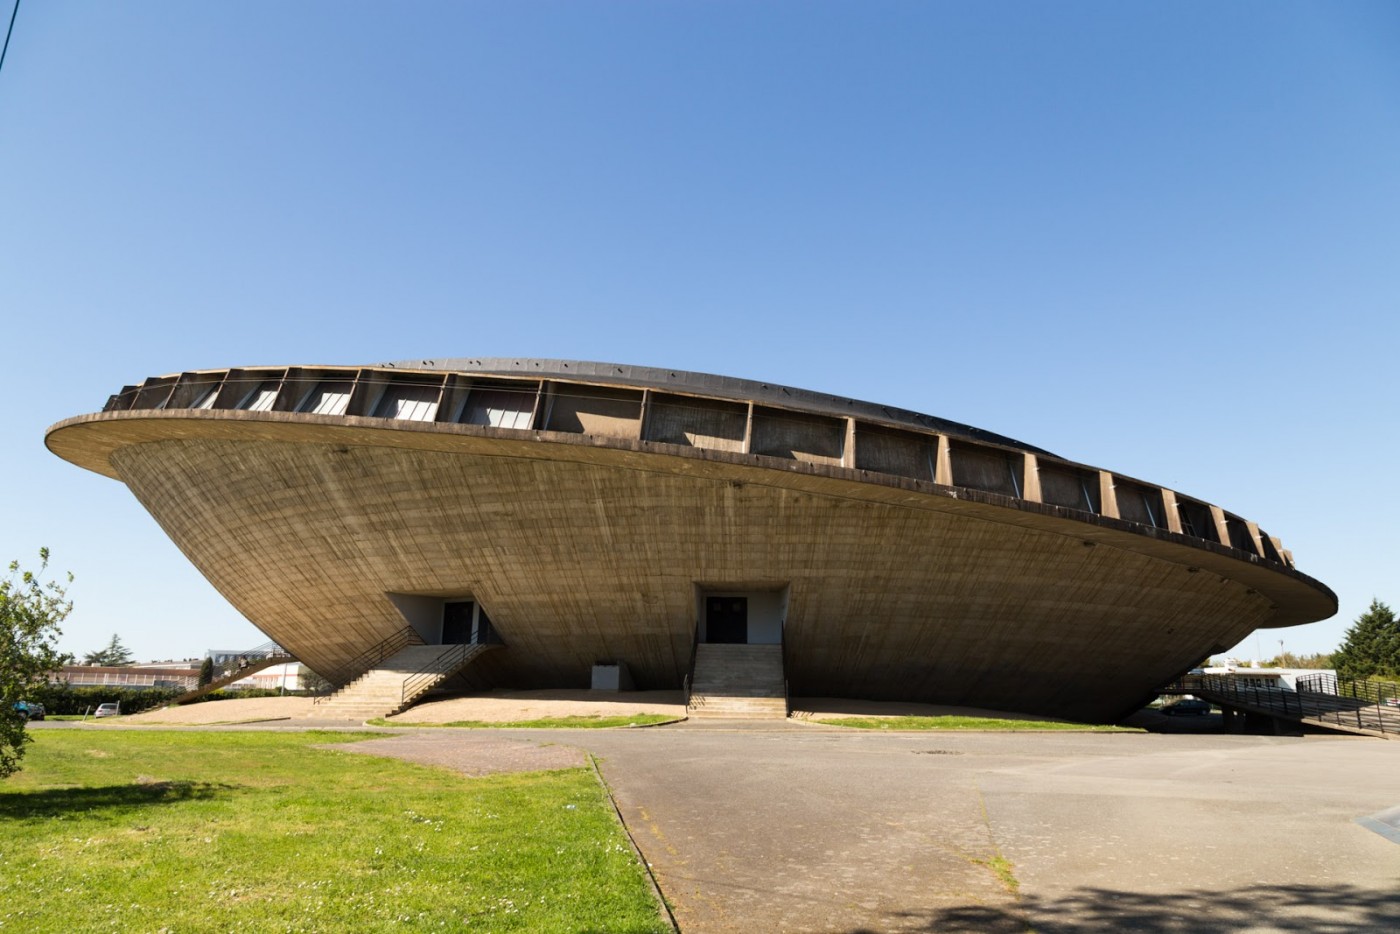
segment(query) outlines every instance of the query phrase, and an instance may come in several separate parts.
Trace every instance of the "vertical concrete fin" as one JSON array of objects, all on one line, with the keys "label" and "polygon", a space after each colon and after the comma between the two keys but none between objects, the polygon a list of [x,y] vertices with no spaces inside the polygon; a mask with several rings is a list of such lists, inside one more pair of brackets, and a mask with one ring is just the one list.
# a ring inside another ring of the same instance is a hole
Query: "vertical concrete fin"
[{"label": "vertical concrete fin", "polygon": [[1261,532],[1257,523],[1250,521],[1246,521],[1246,528],[1253,542],[1255,553],[1261,557],[1265,555],[1265,550],[1263,546],[1263,540]]},{"label": "vertical concrete fin", "polygon": [[648,432],[649,426],[652,395],[652,391],[649,387],[643,390],[639,418],[639,433],[638,437],[643,440],[647,440],[649,436]]},{"label": "vertical concrete fin", "polygon": [[1211,504],[1209,508],[1212,520],[1215,526],[1220,543],[1228,547],[1231,543],[1231,539],[1227,521],[1222,508]]},{"label": "vertical concrete fin", "polygon": [[1162,487],[1161,492],[1167,530],[1179,534],[1183,533],[1179,510],[1175,492]]},{"label": "vertical concrete fin", "polygon": [[938,435],[936,460],[935,483],[949,486],[953,485],[953,477],[950,452],[950,443],[947,435]]},{"label": "vertical concrete fin", "polygon": [[1029,452],[1024,454],[1024,462],[1023,469],[1024,479],[1022,495],[1025,500],[1038,503],[1043,502],[1038,467],[1037,456]]},{"label": "vertical concrete fin", "polygon": [[1099,470],[1099,487],[1101,507],[1101,515],[1115,519],[1120,518],[1115,486],[1112,473],[1108,471]]}]

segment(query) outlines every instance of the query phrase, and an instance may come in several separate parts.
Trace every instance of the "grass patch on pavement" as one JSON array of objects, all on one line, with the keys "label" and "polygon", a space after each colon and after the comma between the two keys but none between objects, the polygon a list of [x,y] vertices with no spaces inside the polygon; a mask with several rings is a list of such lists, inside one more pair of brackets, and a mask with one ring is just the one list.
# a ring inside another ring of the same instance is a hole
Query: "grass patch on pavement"
[{"label": "grass patch on pavement", "polygon": [[1145,732],[1139,728],[1078,723],[1052,720],[1033,720],[990,718],[954,715],[938,716],[906,716],[815,719],[809,722],[867,730],[944,731],[1061,731],[1084,732]]},{"label": "grass patch on pavement", "polygon": [[375,931],[408,927],[503,931],[666,931],[643,873],[596,778],[586,769],[468,778],[444,769],[314,747],[370,736],[341,733],[227,733],[65,730],[36,733],[21,772],[0,784],[0,863],[6,867],[0,929],[37,933],[79,930],[147,931]]},{"label": "grass patch on pavement", "polygon": [[614,716],[584,715],[501,722],[473,720],[465,720],[440,723],[411,722],[378,718],[368,721],[369,725],[397,727],[520,728],[537,729],[604,728],[652,725],[676,721],[684,718],[663,714],[636,714]]},{"label": "grass patch on pavement", "polygon": [[996,876],[1008,893],[1014,896],[1019,894],[1019,880],[1015,877],[1013,864],[1002,856],[998,854],[988,859],[975,859],[971,861],[987,868]]}]

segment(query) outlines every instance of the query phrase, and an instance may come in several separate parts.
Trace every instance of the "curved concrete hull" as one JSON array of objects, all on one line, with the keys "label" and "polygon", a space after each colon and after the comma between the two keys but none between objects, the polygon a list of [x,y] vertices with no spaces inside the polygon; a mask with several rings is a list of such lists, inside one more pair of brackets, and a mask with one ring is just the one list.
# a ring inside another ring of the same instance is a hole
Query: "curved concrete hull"
[{"label": "curved concrete hull", "polygon": [[472,595],[486,607],[510,651],[497,653],[485,677],[520,686],[586,685],[595,660],[624,660],[642,687],[678,687],[689,663],[697,586],[789,588],[785,636],[792,694],[908,699],[1031,711],[1088,719],[1111,717],[1142,699],[1144,685],[1160,683],[1270,620],[1271,599],[1245,583],[1197,569],[1202,555],[1166,560],[1105,541],[1091,545],[1081,522],[1041,517],[1044,529],[1008,522],[998,507],[937,495],[921,495],[821,477],[773,476],[774,471],[735,465],[707,476],[665,468],[686,462],[661,457],[656,464],[583,462],[568,455],[609,453],[536,443],[525,457],[504,442],[461,453],[300,441],[186,440],[130,444],[111,456],[123,480],[196,566],[250,620],[314,669],[333,672],[405,622],[386,594]]},{"label": "curved concrete hull", "polygon": [[[685,374],[628,373],[626,386],[573,382],[557,373],[541,380],[378,369],[358,371],[209,371],[154,379],[112,398],[107,411],[54,425],[46,441],[64,459],[125,482],[192,562],[248,619],[315,670],[335,681],[358,675],[365,650],[413,625],[426,641],[446,640],[450,603],[471,599],[508,647],[485,657],[472,675],[481,685],[586,687],[594,664],[624,662],[639,688],[681,687],[707,594],[745,593],[777,605],[761,641],[782,642],[790,694],[917,700],[1099,720],[1112,718],[1149,698],[1155,688],[1258,628],[1309,622],[1335,613],[1335,595],[1292,567],[1291,556],[1254,525],[1210,505],[961,426],[847,400],[799,398],[805,409],[780,409],[783,387],[699,385]],[[763,403],[735,401],[738,390],[763,392]],[[640,377],[673,382],[653,396]],[[715,399],[675,394],[711,388]]]}]

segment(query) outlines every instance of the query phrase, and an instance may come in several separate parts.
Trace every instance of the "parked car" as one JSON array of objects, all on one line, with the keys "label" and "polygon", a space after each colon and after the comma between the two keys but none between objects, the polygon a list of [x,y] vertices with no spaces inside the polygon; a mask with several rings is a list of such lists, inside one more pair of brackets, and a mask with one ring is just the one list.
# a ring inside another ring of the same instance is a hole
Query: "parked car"
[{"label": "parked car", "polygon": [[28,706],[28,718],[32,721],[44,721],[46,718],[46,708],[41,703],[30,703]]},{"label": "parked car", "polygon": [[1209,702],[1194,698],[1184,698],[1162,708],[1163,713],[1168,716],[1189,715],[1202,715],[1207,714],[1212,710]]},{"label": "parked car", "polygon": [[114,716],[118,716],[120,712],[118,703],[103,703],[98,706],[95,713],[95,718],[101,718]]},{"label": "parked car", "polygon": [[30,715],[29,706],[27,702],[21,700],[14,703],[13,708],[19,714],[26,719],[28,719]]}]

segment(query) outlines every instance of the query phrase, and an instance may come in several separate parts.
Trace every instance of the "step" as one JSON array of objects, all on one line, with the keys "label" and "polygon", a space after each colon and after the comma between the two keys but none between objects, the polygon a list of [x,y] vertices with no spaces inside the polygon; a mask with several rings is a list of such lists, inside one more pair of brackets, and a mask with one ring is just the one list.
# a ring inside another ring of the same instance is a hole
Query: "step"
[{"label": "step", "polygon": [[710,711],[721,710],[783,711],[783,716],[787,716],[787,699],[783,697],[705,697],[698,703],[693,698],[689,709],[710,713]]},{"label": "step", "polygon": [[787,717],[782,650],[778,645],[702,644],[697,646],[688,716],[719,719],[783,719]]},{"label": "step", "polygon": [[710,719],[779,720],[786,719],[787,715],[785,708],[781,707],[769,710],[709,709],[701,707],[687,710],[687,717],[695,719]]},{"label": "step", "polygon": [[[380,662],[376,668],[363,674],[313,708],[310,717],[317,719],[352,719],[365,720],[398,712],[437,683],[461,670],[461,666],[445,671],[413,687],[411,695],[405,696],[404,682],[444,654],[458,648],[452,645],[407,646],[391,657]],[[492,645],[473,648],[466,659],[466,666],[470,664]]]}]

